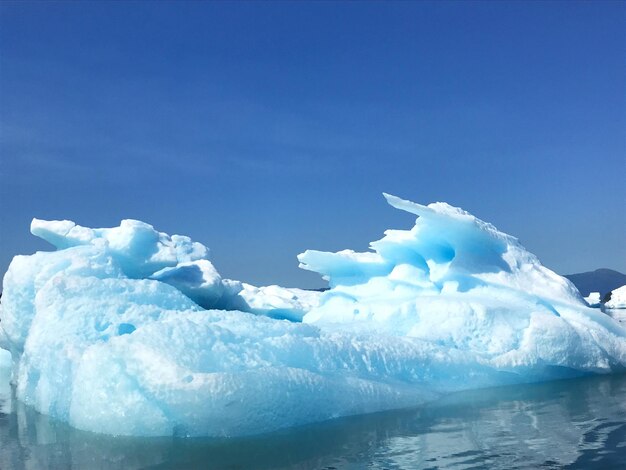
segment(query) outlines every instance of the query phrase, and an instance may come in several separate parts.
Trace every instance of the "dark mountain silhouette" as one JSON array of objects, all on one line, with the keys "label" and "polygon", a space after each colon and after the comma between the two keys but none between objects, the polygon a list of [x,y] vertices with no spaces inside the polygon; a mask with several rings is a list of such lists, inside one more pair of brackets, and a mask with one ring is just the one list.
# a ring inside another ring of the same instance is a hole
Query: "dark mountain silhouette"
[{"label": "dark mountain silhouette", "polygon": [[588,272],[565,275],[578,289],[583,296],[587,296],[592,292],[599,292],[602,298],[611,291],[626,284],[626,275],[614,270],[604,268]]}]

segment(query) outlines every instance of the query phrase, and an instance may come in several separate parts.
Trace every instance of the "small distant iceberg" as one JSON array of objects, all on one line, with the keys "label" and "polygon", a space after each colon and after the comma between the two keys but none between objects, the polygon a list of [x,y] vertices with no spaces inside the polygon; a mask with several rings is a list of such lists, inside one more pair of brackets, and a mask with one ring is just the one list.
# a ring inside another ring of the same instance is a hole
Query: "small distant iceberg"
[{"label": "small distant iceberg", "polygon": [[588,303],[590,307],[598,308],[602,306],[602,301],[600,292],[591,292],[588,296],[583,299]]},{"label": "small distant iceberg", "polygon": [[15,257],[4,277],[0,313],[0,348],[0,362],[10,362],[18,399],[34,408],[81,429],[117,435],[160,436],[232,436],[252,434],[344,416],[419,405],[446,393],[466,389],[623,371],[626,367],[626,330],[612,318],[588,306],[571,282],[546,268],[514,238],[462,210],[441,202],[424,206],[387,195],[388,204],[419,217],[411,230],[390,230],[364,254],[348,250],[330,253],[309,250],[298,256],[302,267],[325,276],[332,288],[322,293],[274,286],[256,287],[239,281],[223,279],[210,260],[209,249],[187,237],[162,233],[140,220],[123,220],[118,228],[91,229],[68,221],[32,221],[31,232],[52,244],[58,250]]},{"label": "small distant iceberg", "polygon": [[605,308],[612,309],[626,309],[626,285],[623,286],[612,291],[607,295],[607,299],[604,304]]}]

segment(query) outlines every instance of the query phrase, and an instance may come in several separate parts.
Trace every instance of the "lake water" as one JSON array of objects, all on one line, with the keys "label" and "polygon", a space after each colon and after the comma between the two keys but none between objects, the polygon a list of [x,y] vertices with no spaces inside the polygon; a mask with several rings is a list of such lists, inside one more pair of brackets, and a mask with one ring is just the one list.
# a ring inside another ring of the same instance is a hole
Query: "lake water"
[{"label": "lake water", "polygon": [[[626,469],[626,375],[615,375],[461,392],[419,408],[340,419],[255,437],[231,439],[135,438],[105,436],[76,430],[36,412],[15,400],[6,376],[0,378],[0,469],[182,469],[191,468],[214,469],[479,469],[535,469],[539,468]],[[626,311],[618,311],[623,317],[618,319],[626,322]]]}]

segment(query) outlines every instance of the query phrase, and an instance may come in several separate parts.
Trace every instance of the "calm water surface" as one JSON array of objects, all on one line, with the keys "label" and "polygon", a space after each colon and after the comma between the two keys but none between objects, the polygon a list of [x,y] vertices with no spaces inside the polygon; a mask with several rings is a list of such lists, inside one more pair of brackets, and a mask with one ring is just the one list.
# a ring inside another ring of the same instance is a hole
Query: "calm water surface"
[{"label": "calm water surface", "polygon": [[626,469],[626,375],[607,377],[596,377],[458,393],[420,408],[341,419],[257,437],[224,440],[208,439],[110,437],[79,431],[52,420],[15,401],[7,384],[0,385],[0,469],[136,469],[197,468],[220,469],[347,469],[486,468],[494,469],[539,468]]},{"label": "calm water surface", "polygon": [[[626,375],[595,377],[489,389],[458,393],[420,408],[341,419],[250,438],[224,439],[143,438],[111,437],[76,430],[36,412],[14,400],[7,375],[0,372],[0,469],[185,469],[189,468],[222,469],[514,469],[560,468],[597,469],[626,469]],[[620,312],[619,321],[626,321],[625,310]]]}]

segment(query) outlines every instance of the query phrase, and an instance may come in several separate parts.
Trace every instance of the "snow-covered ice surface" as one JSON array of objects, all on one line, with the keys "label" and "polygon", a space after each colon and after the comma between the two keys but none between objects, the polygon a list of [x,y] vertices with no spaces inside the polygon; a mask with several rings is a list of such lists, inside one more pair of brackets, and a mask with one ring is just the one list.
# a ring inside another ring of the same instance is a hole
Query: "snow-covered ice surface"
[{"label": "snow-covered ice surface", "polygon": [[544,267],[513,238],[460,210],[441,203],[422,206],[388,196],[390,204],[420,216],[411,231],[390,231],[366,253],[340,252],[335,254],[309,251],[299,256],[303,267],[317,271],[329,279],[332,289],[322,294],[273,286],[261,288],[222,278],[209,260],[209,250],[186,237],[166,235],[139,221],[126,221],[112,229],[88,229],[67,221],[33,221],[31,232],[51,242],[59,250],[15,257],[5,276],[0,318],[0,346],[11,351],[18,398],[38,410],[82,429],[112,434],[233,436],[251,434],[348,415],[417,405],[449,391],[625,370],[626,360],[626,329],[597,309],[588,308],[572,284]]},{"label": "snow-covered ice surface", "polygon": [[610,309],[626,309],[626,285],[618,288],[612,291],[611,292],[610,300],[605,303],[605,308]]}]

